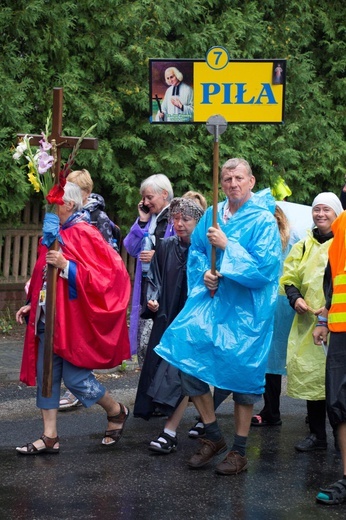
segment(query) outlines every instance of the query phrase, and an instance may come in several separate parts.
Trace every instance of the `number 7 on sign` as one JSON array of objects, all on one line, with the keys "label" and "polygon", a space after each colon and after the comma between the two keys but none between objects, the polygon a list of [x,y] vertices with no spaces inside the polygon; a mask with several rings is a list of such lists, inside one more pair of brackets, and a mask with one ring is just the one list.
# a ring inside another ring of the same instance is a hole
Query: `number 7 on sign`
[{"label": "number 7 on sign", "polygon": [[219,61],[222,56],[222,52],[220,51],[214,51],[215,57],[216,55],[215,66],[217,66]]},{"label": "number 7 on sign", "polygon": [[206,57],[206,61],[209,67],[215,70],[220,70],[226,67],[229,61],[229,56],[228,52],[225,48],[221,47],[213,47],[208,50]]}]

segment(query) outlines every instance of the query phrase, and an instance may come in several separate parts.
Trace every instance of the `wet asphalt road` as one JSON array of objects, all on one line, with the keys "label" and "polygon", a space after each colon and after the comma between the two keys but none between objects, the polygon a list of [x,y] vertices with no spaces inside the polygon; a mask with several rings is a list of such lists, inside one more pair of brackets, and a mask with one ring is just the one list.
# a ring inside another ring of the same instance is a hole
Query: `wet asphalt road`
[{"label": "wet asphalt road", "polygon": [[[182,519],[289,520],[346,519],[346,504],[339,506],[324,506],[314,503],[319,486],[328,484],[341,477],[341,464],[334,452],[333,439],[330,429],[328,451],[303,454],[295,452],[293,445],[307,434],[305,422],[305,402],[282,397],[282,427],[252,428],[248,444],[249,470],[237,476],[228,477],[216,475],[213,462],[201,470],[190,470],[185,463],[196,449],[199,442],[188,438],[187,431],[195,422],[195,409],[190,405],[178,431],[178,452],[168,455],[150,454],[147,447],[150,440],[161,431],[165,419],[156,418],[147,422],[130,416],[123,437],[115,447],[103,447],[101,441],[106,422],[103,411],[96,406],[88,410],[81,408],[59,414],[60,454],[25,457],[16,454],[15,447],[38,438],[42,432],[39,412],[35,406],[35,389],[4,381],[0,386],[0,461],[1,465],[0,520],[59,520],[123,518],[127,520],[175,520]],[[100,376],[114,396],[132,409],[139,374],[134,371],[122,374]],[[229,399],[219,407],[218,416],[221,428],[230,444],[233,433],[233,403]]]}]

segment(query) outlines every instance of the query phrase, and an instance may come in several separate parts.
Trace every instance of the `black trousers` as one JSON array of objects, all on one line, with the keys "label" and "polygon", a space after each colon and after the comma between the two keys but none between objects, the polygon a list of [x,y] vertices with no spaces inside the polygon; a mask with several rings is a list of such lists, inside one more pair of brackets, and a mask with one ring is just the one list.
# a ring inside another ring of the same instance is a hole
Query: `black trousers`
[{"label": "black trousers", "polygon": [[265,394],[263,394],[264,400],[264,406],[258,415],[261,415],[262,419],[269,422],[276,422],[280,420],[280,402],[281,388],[282,376],[279,374],[266,374]]},{"label": "black trousers", "polygon": [[346,332],[331,332],[326,365],[326,391],[327,409],[329,420],[333,428],[335,428],[340,424],[346,422],[346,336]]},{"label": "black trousers", "polygon": [[310,432],[316,435],[317,439],[322,440],[326,440],[326,400],[314,401],[307,400],[307,410]]}]

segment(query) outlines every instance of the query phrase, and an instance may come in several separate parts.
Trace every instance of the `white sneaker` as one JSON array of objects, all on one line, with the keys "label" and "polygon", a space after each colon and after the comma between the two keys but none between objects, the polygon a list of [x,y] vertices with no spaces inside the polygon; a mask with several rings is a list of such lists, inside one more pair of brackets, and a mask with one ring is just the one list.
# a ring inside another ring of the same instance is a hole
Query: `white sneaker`
[{"label": "white sneaker", "polygon": [[68,390],[67,390],[60,400],[59,403],[59,410],[63,410],[74,407],[81,406],[81,402]]}]

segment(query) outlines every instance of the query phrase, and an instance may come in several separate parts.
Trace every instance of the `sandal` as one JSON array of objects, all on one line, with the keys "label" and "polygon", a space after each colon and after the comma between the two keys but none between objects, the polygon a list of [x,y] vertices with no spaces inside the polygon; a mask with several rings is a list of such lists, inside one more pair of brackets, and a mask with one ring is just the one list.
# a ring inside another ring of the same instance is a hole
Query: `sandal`
[{"label": "sandal", "polygon": [[162,432],[158,437],[156,440],[150,442],[149,449],[149,450],[154,451],[159,453],[168,454],[176,450],[177,444],[178,444],[177,437],[173,437],[170,435],[164,432]]},{"label": "sandal", "polygon": [[[108,446],[116,444],[120,439],[123,433],[125,423],[129,416],[129,409],[125,407],[122,403],[119,403],[120,411],[117,415],[113,416],[107,416],[108,421],[116,424],[120,424],[123,426],[118,429],[106,430],[104,436],[102,440],[102,444]],[[110,438],[113,440],[110,442],[105,441],[106,437]]]},{"label": "sandal", "polygon": [[259,415],[254,415],[251,420],[251,426],[261,427],[266,426],[278,426],[282,425],[282,420],[280,419],[276,421],[272,422],[267,421],[263,419],[261,415],[257,414]]},{"label": "sandal", "polygon": [[340,504],[346,501],[346,480],[342,479],[343,480],[339,480],[325,489],[321,488],[319,493],[317,494],[316,499],[317,502],[330,505],[335,505]]},{"label": "sandal", "polygon": [[197,439],[205,436],[205,428],[203,423],[199,420],[198,421],[190,430],[189,429],[188,436],[191,438]]},{"label": "sandal", "polygon": [[81,406],[82,404],[79,400],[79,399],[74,396],[68,389],[63,396],[61,398],[59,402],[59,410],[63,410],[68,409],[74,407]]},{"label": "sandal", "polygon": [[43,434],[40,438],[43,442],[44,446],[38,449],[33,443],[29,443],[21,447],[16,447],[17,453],[24,455],[36,455],[44,453],[54,454],[59,453],[59,447],[54,447],[59,441],[59,437],[51,438]]}]

